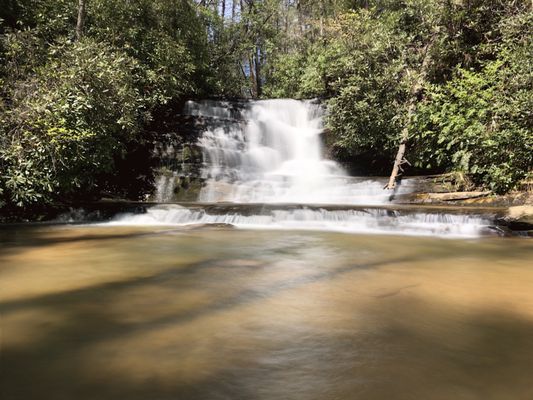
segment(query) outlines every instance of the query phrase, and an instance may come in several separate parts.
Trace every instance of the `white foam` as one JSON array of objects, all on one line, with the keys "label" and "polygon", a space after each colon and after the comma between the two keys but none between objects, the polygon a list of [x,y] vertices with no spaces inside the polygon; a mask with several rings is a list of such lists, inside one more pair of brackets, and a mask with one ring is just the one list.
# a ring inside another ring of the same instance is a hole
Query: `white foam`
[{"label": "white foam", "polygon": [[436,236],[458,238],[475,238],[485,233],[492,220],[488,217],[459,214],[433,213],[404,213],[381,209],[349,210],[328,210],[319,208],[283,209],[268,209],[249,216],[247,212],[231,211],[225,214],[213,213],[200,208],[189,208],[176,205],[162,205],[149,208],[145,214],[122,214],[108,224],[117,225],[184,226],[194,224],[230,224],[238,228],[251,229],[310,230],[373,234],[394,234],[426,236]]},{"label": "white foam", "polygon": [[[228,124],[223,128],[218,124],[204,133],[199,143],[203,150],[204,158],[203,176],[207,182],[200,194],[199,201],[206,202],[230,201],[240,203],[254,202],[271,203],[375,204],[387,203],[391,193],[383,189],[383,182],[370,179],[360,180],[352,179],[338,163],[324,158],[321,136],[323,110],[321,106],[311,101],[299,101],[287,99],[253,101],[241,111],[240,118],[247,122],[240,124]],[[221,111],[222,105],[189,102],[187,108],[190,114],[214,118],[227,117],[232,113]]]}]

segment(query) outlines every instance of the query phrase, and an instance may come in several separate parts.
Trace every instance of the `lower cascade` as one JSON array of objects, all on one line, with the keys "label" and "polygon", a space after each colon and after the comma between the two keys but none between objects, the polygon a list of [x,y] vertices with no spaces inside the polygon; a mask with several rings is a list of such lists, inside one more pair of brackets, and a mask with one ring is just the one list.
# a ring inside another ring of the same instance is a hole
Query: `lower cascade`
[{"label": "lower cascade", "polygon": [[377,208],[343,209],[331,210],[319,207],[266,207],[259,205],[248,206],[244,205],[225,207],[226,206],[187,207],[171,204],[152,207],[143,214],[125,214],[116,218],[111,224],[120,225],[150,225],[179,226],[203,224],[227,224],[239,228],[255,229],[304,230],[321,230],[354,233],[388,234],[397,233],[408,235],[431,235],[458,238],[475,237],[493,232],[491,228],[494,218],[490,215],[474,215],[443,213],[409,212]]},{"label": "lower cascade", "polygon": [[[322,142],[324,108],[317,102],[285,99],[229,103],[221,101],[187,102],[183,113],[203,121],[204,129],[197,143],[203,155],[202,179],[204,183],[194,205],[163,204],[149,208],[145,214],[118,216],[111,224],[156,225],[226,224],[249,229],[301,229],[324,230],[360,233],[397,233],[413,235],[435,235],[457,237],[475,237],[486,232],[494,219],[494,215],[474,215],[432,211],[404,212],[389,208],[391,192],[384,189],[385,179],[349,176],[339,164],[326,158]],[[172,197],[172,176],[159,176],[155,200],[160,203],[170,202]],[[393,195],[409,194],[416,185],[412,179],[404,179]],[[231,204],[231,207],[216,207],[215,204]]]}]

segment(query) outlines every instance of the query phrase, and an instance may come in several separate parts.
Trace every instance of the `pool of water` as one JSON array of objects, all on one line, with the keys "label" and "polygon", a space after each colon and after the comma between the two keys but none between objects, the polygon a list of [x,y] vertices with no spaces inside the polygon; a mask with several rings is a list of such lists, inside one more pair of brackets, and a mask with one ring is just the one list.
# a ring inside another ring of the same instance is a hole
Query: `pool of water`
[{"label": "pool of water", "polygon": [[0,398],[5,399],[318,399],[533,399],[533,241],[517,238],[448,239],[386,235],[364,235],[324,232],[127,226],[18,226],[0,228]]}]

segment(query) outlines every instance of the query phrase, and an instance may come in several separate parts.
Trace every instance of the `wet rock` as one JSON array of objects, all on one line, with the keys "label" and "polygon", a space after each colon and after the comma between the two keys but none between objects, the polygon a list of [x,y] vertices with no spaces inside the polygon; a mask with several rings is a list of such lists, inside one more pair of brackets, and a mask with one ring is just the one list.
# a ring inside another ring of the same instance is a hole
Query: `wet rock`
[{"label": "wet rock", "polygon": [[521,206],[513,207],[509,208],[509,213],[507,217],[508,226],[510,230],[517,231],[526,231],[533,232],[533,206],[529,205]]},{"label": "wet rock", "polygon": [[510,207],[506,216],[498,220],[500,224],[506,227],[510,230],[515,232],[517,231],[524,232],[524,235],[530,236],[533,235],[533,206],[529,205],[520,206]]},{"label": "wet rock", "polygon": [[219,230],[234,229],[235,227],[234,225],[226,223],[204,223],[202,224],[194,224],[183,226],[187,230]]},{"label": "wet rock", "polygon": [[412,193],[395,196],[394,200],[399,203],[422,204],[434,204],[451,202],[462,201],[473,199],[476,199],[489,196],[492,192],[484,191],[477,191],[473,192],[460,192],[438,193]]},{"label": "wet rock", "polygon": [[533,224],[533,205],[523,205],[525,206],[520,206],[510,207],[509,210],[509,217],[513,219],[521,221],[525,223]]}]

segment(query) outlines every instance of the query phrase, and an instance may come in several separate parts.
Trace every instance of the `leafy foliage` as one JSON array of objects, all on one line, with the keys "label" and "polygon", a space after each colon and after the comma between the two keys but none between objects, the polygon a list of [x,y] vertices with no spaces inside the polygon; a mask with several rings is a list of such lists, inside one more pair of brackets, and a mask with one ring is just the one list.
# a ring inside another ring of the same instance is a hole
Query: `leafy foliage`
[{"label": "leafy foliage", "polygon": [[371,166],[366,172],[383,173],[389,168],[404,126],[412,90],[428,48],[430,62],[424,90],[419,93],[415,115],[409,127],[411,134],[407,156],[420,171],[461,172],[478,184],[500,192],[510,191],[532,169],[532,101],[531,42],[532,11],[530,0],[352,0],[296,1],[276,0],[214,1],[186,0],[89,0],[83,40],[76,41],[75,31],[78,2],[71,0],[5,0],[0,11],[0,204],[23,206],[78,197],[98,196],[121,161],[127,149],[141,147],[157,117],[175,114],[174,108],[188,97],[224,96],[322,98],[327,107],[328,143],[338,157],[354,164]]},{"label": "leafy foliage", "polygon": [[86,193],[95,187],[99,174],[110,170],[113,165],[113,157],[121,150],[123,143],[139,132],[142,120],[139,110],[143,100],[136,88],[136,71],[138,67],[133,58],[88,39],[74,43],[67,42],[53,46],[50,51],[54,56],[26,80],[16,82],[10,90],[10,108],[2,114],[2,142],[0,148],[0,157],[2,165],[2,186],[6,188],[7,201],[20,206],[42,201],[48,201],[59,195],[72,196],[79,192]]},{"label": "leafy foliage", "polygon": [[[219,17],[210,14],[190,0],[88,0],[86,28],[84,38],[77,42],[74,37],[77,14],[77,2],[69,0],[9,0],[0,17],[0,203],[20,206],[97,195],[103,188],[106,175],[113,174],[115,164],[125,156],[125,147],[142,142],[154,114],[161,115],[187,97],[239,92],[240,79],[229,80],[228,76],[241,76],[240,71],[236,74],[229,37],[217,34],[224,31]],[[209,37],[210,29],[217,37]]]},{"label": "leafy foliage", "polygon": [[466,173],[472,176],[476,182],[499,192],[507,192],[533,168],[533,136],[531,131],[532,121],[533,97],[530,90],[533,85],[533,73],[524,56],[533,53],[531,39],[526,37],[524,41],[515,40],[513,36],[524,37],[520,34],[531,25],[531,15],[511,19],[507,21],[501,47],[497,59],[486,63],[480,71],[457,68],[454,78],[444,85],[433,85],[429,88],[427,99],[421,106],[415,124],[417,165],[429,167],[434,165]]}]

